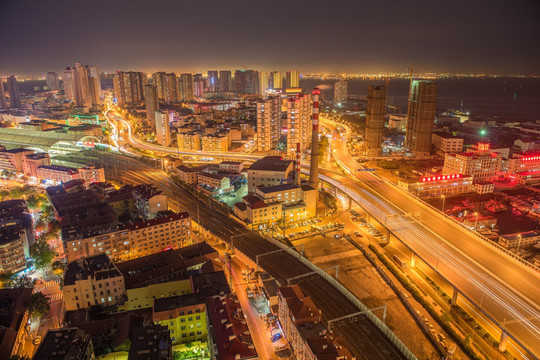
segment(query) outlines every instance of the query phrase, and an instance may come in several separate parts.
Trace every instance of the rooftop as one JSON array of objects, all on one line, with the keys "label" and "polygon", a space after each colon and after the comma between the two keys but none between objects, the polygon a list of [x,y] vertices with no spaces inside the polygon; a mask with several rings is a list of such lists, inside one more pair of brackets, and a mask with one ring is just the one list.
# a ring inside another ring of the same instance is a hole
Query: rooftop
[{"label": "rooftop", "polygon": [[133,190],[136,194],[144,199],[148,200],[153,197],[161,194],[162,192],[163,191],[157,189],[154,185],[150,184],[142,184],[134,187]]},{"label": "rooftop", "polygon": [[70,174],[70,175],[79,173],[78,172],[78,170],[74,168],[67,167],[58,165],[40,165],[42,166],[38,166],[38,170],[41,169],[56,171],[63,172]]},{"label": "rooftop", "polygon": [[286,171],[293,162],[292,160],[284,160],[280,158],[272,157],[267,157],[260,159],[253,163],[249,168],[249,170],[270,171]]},{"label": "rooftop", "polygon": [[82,330],[75,327],[55,330],[49,330],[33,357],[32,360],[54,360],[77,359],[83,359],[88,357],[84,355],[90,350],[88,348],[90,344],[91,340],[90,336]]},{"label": "rooftop", "polygon": [[64,276],[64,285],[74,285],[76,281],[91,278],[98,280],[117,277],[121,277],[121,274],[113,262],[109,258],[106,254],[102,254],[78,259],[69,263],[66,268]]},{"label": "rooftop", "polygon": [[172,343],[170,335],[170,332],[167,327],[159,325],[152,325],[154,324],[133,329],[131,336],[130,335],[131,345],[128,357],[129,360],[151,360],[172,359]]},{"label": "rooftop", "polygon": [[126,228],[131,231],[132,231],[158,225],[167,223],[183,219],[186,219],[190,217],[188,212],[183,212],[179,213],[172,213],[154,218],[149,220],[144,220],[135,222],[127,225]]},{"label": "rooftop", "polygon": [[289,184],[284,184],[269,186],[262,187],[258,187],[257,190],[262,192],[265,193],[270,193],[295,189],[301,188],[295,184],[291,183],[287,183]]},{"label": "rooftop", "polygon": [[433,135],[436,136],[446,139],[460,139],[464,140],[461,138],[459,138],[451,134],[443,132],[434,132]]}]

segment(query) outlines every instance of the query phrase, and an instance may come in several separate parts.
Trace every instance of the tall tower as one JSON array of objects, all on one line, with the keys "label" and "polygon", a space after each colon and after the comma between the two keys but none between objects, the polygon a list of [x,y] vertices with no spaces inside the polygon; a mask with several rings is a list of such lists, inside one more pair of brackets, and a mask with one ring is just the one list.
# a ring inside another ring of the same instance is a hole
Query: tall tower
[{"label": "tall tower", "polygon": [[277,96],[275,97],[270,97],[264,100],[257,102],[257,151],[269,151],[275,149],[279,141],[281,125],[281,98]]},{"label": "tall tower", "polygon": [[209,92],[218,92],[219,88],[219,84],[218,71],[212,70],[214,71],[210,70],[207,72],[208,80],[208,86]]},{"label": "tall tower", "polygon": [[155,117],[156,139],[157,143],[164,146],[170,146],[170,136],[169,113],[166,111],[159,111],[159,110],[155,112]]},{"label": "tall tower", "polygon": [[180,74],[180,88],[181,86],[180,96],[182,101],[191,101],[194,99],[194,95],[193,76],[191,73]]},{"label": "tall tower", "polygon": [[258,93],[264,97],[265,95],[266,97],[266,93],[269,88],[269,73],[265,71],[260,71],[259,74],[259,89]]},{"label": "tall tower", "polygon": [[320,92],[319,88],[314,88],[312,92],[313,99],[312,122],[312,138],[310,170],[309,186],[317,190],[318,182],[319,182],[318,177],[319,173],[318,169],[319,157],[319,149],[318,145],[319,141],[319,133],[318,129],[319,119],[319,102]]},{"label": "tall tower", "polygon": [[219,87],[221,94],[231,92],[233,91],[232,86],[232,78],[231,71],[219,71]]},{"label": "tall tower", "polygon": [[346,102],[347,98],[347,82],[345,81],[337,81],[334,86],[334,104],[339,106],[345,102]]},{"label": "tall tower", "polygon": [[297,71],[287,71],[286,74],[286,87],[289,88],[298,88],[299,86],[299,72]]},{"label": "tall tower", "polygon": [[4,86],[3,79],[4,78],[0,77],[0,109],[4,109],[8,107],[5,95],[5,91]]},{"label": "tall tower", "polygon": [[178,95],[177,78],[175,73],[168,73],[164,75],[163,92],[163,98],[166,103],[174,103],[178,102]]},{"label": "tall tower", "polygon": [[194,97],[198,98],[202,98],[204,95],[204,80],[202,74],[198,73],[193,76],[193,79]]},{"label": "tall tower", "polygon": [[89,93],[90,101],[92,105],[99,105],[99,101],[101,94],[101,82],[100,73],[98,67],[91,65],[87,65],[86,67],[88,79],[89,89]]},{"label": "tall tower", "polygon": [[165,76],[165,72],[157,72],[152,74],[153,83],[156,87],[157,92],[158,96],[158,99],[164,99],[164,90]]},{"label": "tall tower", "polygon": [[16,108],[21,106],[21,101],[17,82],[16,78],[13,74],[7,78],[7,89],[9,93],[10,97],[10,105],[12,108]]},{"label": "tall tower", "polygon": [[382,156],[382,149],[381,145],[383,136],[385,111],[386,105],[386,90],[385,86],[369,86],[368,90],[366,114],[366,154],[371,157]]},{"label": "tall tower", "polygon": [[61,90],[60,89],[60,85],[58,75],[54,72],[48,72],[46,76],[46,79],[48,90],[53,91]]},{"label": "tall tower", "polygon": [[409,97],[407,117],[406,140],[406,147],[410,149],[415,155],[428,155],[431,151],[433,127],[436,113],[437,97],[437,85],[435,82],[423,80],[413,80],[411,86]]},{"label": "tall tower", "polygon": [[311,100],[311,95],[301,93],[295,96],[290,96],[287,100],[287,155],[294,155],[297,143],[301,143],[301,148],[304,149],[309,148],[311,139],[310,132],[310,118],[312,113]]},{"label": "tall tower", "polygon": [[159,104],[157,94],[157,87],[152,84],[145,84],[145,103],[148,123],[153,127],[155,132],[155,114],[158,109],[159,111]]},{"label": "tall tower", "polygon": [[272,79],[271,88],[274,89],[282,89],[283,87],[283,73],[278,71],[276,71],[271,73],[271,81]]}]

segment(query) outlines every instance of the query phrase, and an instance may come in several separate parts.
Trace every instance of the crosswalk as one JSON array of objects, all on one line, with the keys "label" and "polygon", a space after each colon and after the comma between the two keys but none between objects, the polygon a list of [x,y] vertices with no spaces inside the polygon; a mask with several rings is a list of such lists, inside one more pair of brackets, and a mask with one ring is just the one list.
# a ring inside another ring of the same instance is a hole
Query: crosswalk
[{"label": "crosswalk", "polygon": [[55,287],[59,286],[60,284],[60,280],[56,279],[58,280],[53,280],[44,282],[43,285],[44,288]]},{"label": "crosswalk", "polygon": [[60,293],[56,293],[51,295],[49,295],[50,299],[51,302],[56,301],[61,301],[63,299],[63,295],[60,291]]}]

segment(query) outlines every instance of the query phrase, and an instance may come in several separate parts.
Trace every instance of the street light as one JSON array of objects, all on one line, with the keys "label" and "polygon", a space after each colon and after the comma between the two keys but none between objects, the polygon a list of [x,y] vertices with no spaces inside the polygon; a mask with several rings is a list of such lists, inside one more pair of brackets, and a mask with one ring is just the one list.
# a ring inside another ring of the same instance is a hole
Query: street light
[{"label": "street light", "polygon": [[519,257],[519,250],[521,242],[522,236],[521,234],[518,234],[518,245],[516,253]]},{"label": "street light", "polygon": [[475,221],[474,230],[476,230],[478,220],[478,216],[479,214],[480,213],[476,212],[474,214],[476,217]]},{"label": "street light", "polygon": [[440,211],[444,212],[445,202],[445,195],[440,196],[442,197],[442,210]]}]

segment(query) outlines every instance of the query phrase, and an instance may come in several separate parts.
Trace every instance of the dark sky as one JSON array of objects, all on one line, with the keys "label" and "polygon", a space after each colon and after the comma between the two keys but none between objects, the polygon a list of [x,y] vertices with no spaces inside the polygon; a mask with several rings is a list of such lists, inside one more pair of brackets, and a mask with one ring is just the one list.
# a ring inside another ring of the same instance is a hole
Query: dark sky
[{"label": "dark sky", "polygon": [[0,0],[0,74],[43,74],[49,71],[59,71],[76,62],[97,65],[104,71],[126,70],[191,72],[218,69],[254,68],[264,70],[298,69],[303,72],[317,71],[358,73],[395,71],[404,72],[411,63],[420,72],[460,72],[516,74],[540,74],[540,0],[286,0],[126,0]]}]

